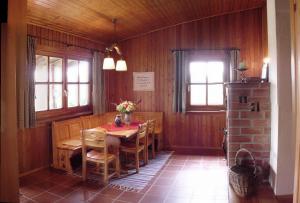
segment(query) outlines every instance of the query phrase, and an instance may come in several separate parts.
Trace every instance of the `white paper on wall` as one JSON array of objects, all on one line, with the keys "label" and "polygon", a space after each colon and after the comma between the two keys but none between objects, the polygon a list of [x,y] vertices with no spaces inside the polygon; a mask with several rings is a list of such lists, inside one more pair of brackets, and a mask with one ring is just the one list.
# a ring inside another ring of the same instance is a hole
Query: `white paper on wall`
[{"label": "white paper on wall", "polygon": [[133,90],[136,91],[154,91],[154,72],[133,72]]}]

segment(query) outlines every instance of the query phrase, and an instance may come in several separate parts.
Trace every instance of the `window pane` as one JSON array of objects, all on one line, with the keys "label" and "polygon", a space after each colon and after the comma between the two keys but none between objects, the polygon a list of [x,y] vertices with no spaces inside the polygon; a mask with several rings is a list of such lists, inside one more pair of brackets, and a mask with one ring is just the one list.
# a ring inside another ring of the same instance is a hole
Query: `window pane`
[{"label": "window pane", "polygon": [[47,82],[48,80],[48,57],[46,56],[36,55],[36,64],[35,77],[35,81],[38,82]]},{"label": "window pane", "polygon": [[190,104],[193,105],[205,105],[206,103],[206,85],[191,85],[190,88]]},{"label": "window pane", "polygon": [[208,105],[223,105],[223,96],[224,98],[223,91],[223,85],[221,84],[217,84],[215,85],[208,85]]},{"label": "window pane", "polygon": [[67,86],[68,92],[68,107],[73,107],[78,106],[78,85],[76,84],[70,84]]},{"label": "window pane", "polygon": [[193,83],[205,83],[206,81],[206,75],[207,63],[205,62],[191,62],[190,65],[190,82]]},{"label": "window pane", "polygon": [[49,109],[58,109],[62,108],[62,85],[60,84],[53,84],[55,85],[50,85],[49,88]]},{"label": "window pane", "polygon": [[43,111],[48,109],[48,104],[47,106],[48,100],[48,85],[35,85],[35,111]]},{"label": "window pane", "polygon": [[208,62],[207,74],[208,78],[208,83],[217,82],[223,82],[224,63],[223,62],[219,62],[215,61],[216,62]]},{"label": "window pane", "polygon": [[80,87],[80,106],[88,105],[89,101],[89,85],[87,84],[81,84]]},{"label": "window pane", "polygon": [[72,60],[68,59],[67,66],[68,64],[67,71],[67,81],[70,82],[78,82],[78,61],[76,60]]},{"label": "window pane", "polygon": [[49,65],[50,71],[49,76],[50,82],[62,82],[62,59],[60,58],[54,57],[50,57],[49,62],[50,60],[50,67]]},{"label": "window pane", "polygon": [[88,82],[89,80],[89,62],[87,61],[80,61],[79,64],[79,74],[80,82]]}]

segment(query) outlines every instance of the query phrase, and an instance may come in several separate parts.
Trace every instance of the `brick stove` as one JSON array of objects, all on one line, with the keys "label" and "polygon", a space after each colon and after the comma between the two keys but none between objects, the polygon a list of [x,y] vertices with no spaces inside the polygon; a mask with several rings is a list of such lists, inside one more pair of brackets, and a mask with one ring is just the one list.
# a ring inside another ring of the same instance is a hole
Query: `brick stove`
[{"label": "brick stove", "polygon": [[242,83],[235,82],[226,84],[227,104],[227,128],[228,132],[227,139],[227,156],[228,166],[230,167],[234,164],[234,160],[237,150],[241,148],[245,148],[252,152],[258,166],[259,171],[263,179],[267,179],[269,172],[270,144],[270,87],[269,83],[262,83],[258,82],[248,83]]}]

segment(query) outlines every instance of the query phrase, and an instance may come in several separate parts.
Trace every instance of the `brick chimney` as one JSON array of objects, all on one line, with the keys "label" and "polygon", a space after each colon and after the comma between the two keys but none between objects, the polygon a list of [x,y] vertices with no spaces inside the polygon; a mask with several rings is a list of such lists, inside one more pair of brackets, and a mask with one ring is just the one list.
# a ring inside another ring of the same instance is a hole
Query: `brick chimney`
[{"label": "brick chimney", "polygon": [[269,172],[270,144],[270,87],[269,83],[252,82],[254,83],[230,83],[226,85],[227,103],[227,128],[228,132],[227,141],[227,154],[228,166],[230,167],[235,164],[234,161],[237,150],[241,148],[245,148],[249,150],[256,160],[260,174],[263,179],[267,179]]}]

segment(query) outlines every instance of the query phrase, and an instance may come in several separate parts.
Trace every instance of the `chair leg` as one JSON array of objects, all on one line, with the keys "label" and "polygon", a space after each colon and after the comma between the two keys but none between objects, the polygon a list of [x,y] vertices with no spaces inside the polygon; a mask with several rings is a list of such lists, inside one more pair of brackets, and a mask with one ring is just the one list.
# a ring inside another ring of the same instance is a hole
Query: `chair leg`
[{"label": "chair leg", "polygon": [[83,181],[86,181],[86,163],[87,162],[83,161],[82,166],[82,175]]},{"label": "chair leg", "polygon": [[125,152],[125,167],[127,163],[127,157],[128,159],[127,155],[127,152]]},{"label": "chair leg", "polygon": [[161,147],[160,144],[161,146],[160,140],[161,134],[155,134],[155,136],[157,139],[157,151],[159,152]]},{"label": "chair leg", "polygon": [[145,166],[148,162],[148,156],[147,152],[148,146],[145,146],[143,152],[143,156],[144,164]]},{"label": "chair leg", "polygon": [[119,155],[116,159],[116,165],[115,163],[116,168],[115,168],[117,176],[118,177],[120,177],[120,162]]},{"label": "chair leg", "polygon": [[148,164],[149,160],[149,151],[148,144],[147,144],[144,149],[144,163],[145,165]]},{"label": "chair leg", "polygon": [[136,172],[139,173],[139,152],[136,152],[135,156],[136,160],[135,163],[136,161],[135,165],[136,163]]},{"label": "chair leg", "polygon": [[154,139],[151,146],[152,150],[152,159],[156,158],[155,157],[155,142]]},{"label": "chair leg", "polygon": [[108,182],[108,163],[105,163],[104,166],[104,184],[107,184]]}]

